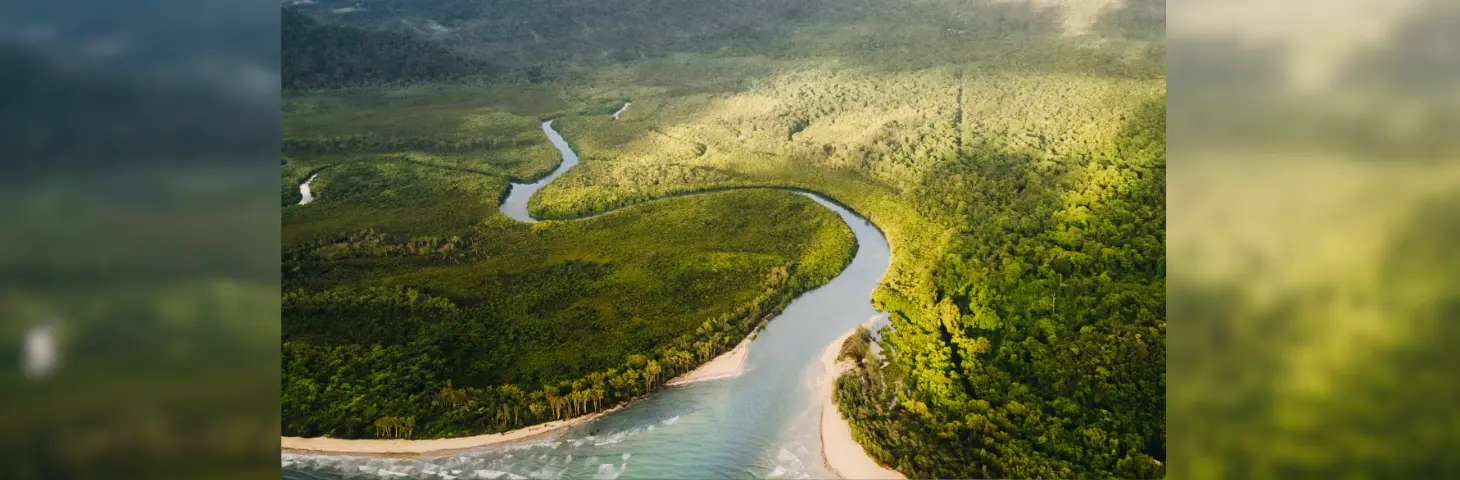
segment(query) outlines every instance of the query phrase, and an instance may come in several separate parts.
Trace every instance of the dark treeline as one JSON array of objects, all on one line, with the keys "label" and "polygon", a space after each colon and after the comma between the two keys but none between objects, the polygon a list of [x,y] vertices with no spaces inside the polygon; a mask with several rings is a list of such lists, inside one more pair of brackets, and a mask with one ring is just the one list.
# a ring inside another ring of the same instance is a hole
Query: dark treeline
[{"label": "dark treeline", "polygon": [[282,83],[285,89],[319,89],[374,84],[390,84],[442,80],[495,73],[497,68],[483,61],[469,59],[438,45],[405,33],[368,30],[354,27],[322,24],[295,9],[283,8],[282,13]]}]

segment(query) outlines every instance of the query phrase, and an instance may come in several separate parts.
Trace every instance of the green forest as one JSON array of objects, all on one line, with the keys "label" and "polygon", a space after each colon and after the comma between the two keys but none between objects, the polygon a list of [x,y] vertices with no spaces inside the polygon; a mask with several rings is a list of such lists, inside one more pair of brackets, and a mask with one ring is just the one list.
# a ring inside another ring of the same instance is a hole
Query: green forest
[{"label": "green forest", "polygon": [[[877,459],[908,474],[992,478],[1103,476],[1142,478],[1161,476],[1165,453],[1164,184],[1164,108],[1151,106],[1137,116],[1118,144],[1120,159],[1072,168],[1046,164],[1055,182],[1030,174],[1029,158],[989,156],[962,161],[946,175],[977,178],[987,195],[967,210],[970,228],[961,231],[934,278],[939,300],[919,318],[910,316],[882,339],[895,355],[860,360],[860,368],[838,379],[836,401],[854,422],[859,439]],[[928,185],[930,193],[956,185]]]},{"label": "green forest", "polygon": [[[1159,477],[1165,474],[1165,53],[1161,4],[1141,1],[1096,10],[1011,2],[929,0],[830,6],[808,1],[794,14],[729,2],[727,19],[694,36],[679,27],[621,32],[649,15],[636,8],[598,12],[595,22],[570,15],[555,21],[524,5],[521,31],[485,36],[490,21],[430,1],[394,15],[433,19],[452,30],[438,43],[525,74],[286,94],[284,205],[305,174],[321,167],[317,205],[285,208],[286,434],[367,437],[381,435],[441,436],[501,429],[595,410],[645,391],[742,338],[796,293],[833,277],[850,255],[853,239],[828,212],[776,191],[734,191],[662,200],[679,194],[751,186],[793,187],[819,192],[867,216],[888,237],[894,260],[872,300],[892,317],[891,327],[862,338],[882,346],[837,381],[836,398],[859,441],[875,459],[912,477]],[[622,340],[617,350],[596,346],[590,359],[545,360],[582,353],[581,344],[506,346],[495,338],[584,323],[587,318],[634,318],[633,306],[596,304],[587,285],[643,288],[639,304],[701,285],[688,259],[712,250],[738,251],[719,278],[737,293],[684,313],[677,327]],[[534,196],[528,207],[536,218],[569,219],[609,211],[589,220],[516,226],[494,212],[505,178],[536,178],[552,167],[553,152],[525,133],[550,117],[583,161]],[[611,237],[619,258],[574,247],[555,255],[555,242],[589,235]],[[769,238],[735,249],[699,243],[741,229]],[[748,208],[780,213],[776,224],[730,225],[727,217]],[[470,361],[428,339],[478,335]],[[649,215],[687,229],[630,234]],[[587,294],[572,304],[543,303],[536,291]],[[540,50],[582,41],[602,38],[600,50]],[[538,310],[552,312],[540,326],[512,320]],[[342,23],[381,29],[378,13]],[[371,383],[369,375],[384,371],[411,382]],[[461,330],[488,317],[499,324],[482,332]],[[541,9],[590,8],[571,2],[540,2]],[[680,48],[654,43],[660,36],[687,39]],[[693,14],[680,5],[665,8],[664,18]],[[752,31],[730,33],[740,21],[764,25]],[[634,102],[618,121],[608,116],[626,101]],[[537,259],[516,251],[531,242]]]}]

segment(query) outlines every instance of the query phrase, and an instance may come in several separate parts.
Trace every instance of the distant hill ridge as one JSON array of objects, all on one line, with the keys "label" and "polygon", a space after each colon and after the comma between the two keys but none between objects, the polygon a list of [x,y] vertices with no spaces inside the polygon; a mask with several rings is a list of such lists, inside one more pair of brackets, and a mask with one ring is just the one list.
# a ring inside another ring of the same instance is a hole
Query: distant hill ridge
[{"label": "distant hill ridge", "polygon": [[491,63],[469,59],[446,48],[405,33],[371,30],[347,26],[323,24],[295,9],[284,8],[282,14],[282,86],[287,89],[320,89],[362,85],[444,80],[469,76],[498,73],[500,69]]}]

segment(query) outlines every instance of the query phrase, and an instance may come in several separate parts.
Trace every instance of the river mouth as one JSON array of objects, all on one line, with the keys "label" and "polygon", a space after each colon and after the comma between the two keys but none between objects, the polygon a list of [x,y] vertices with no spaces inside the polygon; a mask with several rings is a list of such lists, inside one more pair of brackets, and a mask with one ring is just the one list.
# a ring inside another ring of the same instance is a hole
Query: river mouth
[{"label": "river mouth", "polygon": [[[857,240],[857,252],[842,273],[827,284],[798,296],[752,341],[742,376],[688,384],[658,391],[631,405],[588,422],[530,440],[460,451],[403,458],[283,453],[283,478],[476,478],[504,479],[529,478],[661,479],[666,478],[835,478],[823,463],[819,433],[820,405],[816,382],[822,373],[818,358],[830,342],[869,319],[886,319],[871,304],[870,297],[890,265],[890,250],[884,235],[870,222],[846,208],[813,192],[797,191],[836,213],[852,230]],[[548,177],[530,184],[514,184],[501,210],[511,218],[534,223],[525,206],[533,194],[578,162],[578,157],[547,120],[542,128],[563,155],[563,162]]]}]

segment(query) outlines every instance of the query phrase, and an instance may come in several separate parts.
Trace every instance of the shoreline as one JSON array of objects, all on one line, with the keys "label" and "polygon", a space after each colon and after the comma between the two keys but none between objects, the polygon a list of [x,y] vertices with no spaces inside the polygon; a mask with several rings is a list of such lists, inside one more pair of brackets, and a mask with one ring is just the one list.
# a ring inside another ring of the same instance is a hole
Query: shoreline
[{"label": "shoreline", "polygon": [[678,376],[665,383],[665,387],[671,387],[698,382],[737,377],[743,374],[749,346],[752,341],[751,335],[747,337],[729,351],[694,369]]},{"label": "shoreline", "polygon": [[382,455],[413,455],[479,448],[529,439],[588,422],[631,405],[639,399],[634,399],[609,409],[577,417],[532,425],[504,432],[463,437],[413,440],[401,439],[338,439],[326,437],[295,437],[281,436],[281,451],[289,453]]},{"label": "shoreline", "polygon": [[[606,410],[582,416],[532,425],[504,432],[463,437],[413,440],[405,439],[338,439],[326,437],[297,437],[281,436],[281,452],[290,453],[380,455],[385,456],[405,456],[480,448],[530,439],[589,422],[635,403],[641,396]],[[664,384],[665,388],[705,381],[737,377],[743,373],[749,346],[753,339],[753,334],[748,336],[734,348],[689,372],[680,375]]]},{"label": "shoreline", "polygon": [[[838,362],[837,358],[845,341],[855,333],[856,327],[833,341],[822,353],[820,360],[824,373],[819,382],[817,394],[820,398],[822,409],[820,423],[820,434],[823,460],[827,467],[841,478],[854,479],[907,479],[905,475],[878,464],[853,437],[850,424],[843,418],[833,399],[835,380],[850,367],[849,362]],[[870,321],[862,326],[868,326]]]}]

